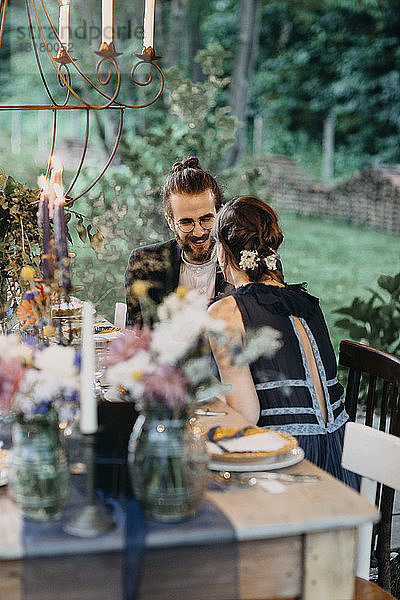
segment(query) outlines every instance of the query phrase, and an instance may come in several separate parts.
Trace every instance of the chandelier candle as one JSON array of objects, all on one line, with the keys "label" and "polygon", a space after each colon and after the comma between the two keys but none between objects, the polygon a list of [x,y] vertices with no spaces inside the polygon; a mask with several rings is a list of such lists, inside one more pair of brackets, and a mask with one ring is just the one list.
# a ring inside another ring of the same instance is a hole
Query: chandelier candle
[{"label": "chandelier candle", "polygon": [[145,0],[144,26],[144,36],[143,43],[144,49],[149,47],[153,48],[154,24],[155,0]]},{"label": "chandelier candle", "polygon": [[93,330],[93,307],[91,303],[85,301],[82,311],[82,345],[81,368],[80,418],[80,429],[82,434],[94,434],[97,430],[97,406],[94,383],[95,381],[95,344]]},{"label": "chandelier candle", "polygon": [[102,0],[102,44],[110,45],[113,41],[113,0]]},{"label": "chandelier candle", "polygon": [[60,42],[68,53],[69,39],[69,0],[61,0],[61,4],[59,10],[59,36]]}]

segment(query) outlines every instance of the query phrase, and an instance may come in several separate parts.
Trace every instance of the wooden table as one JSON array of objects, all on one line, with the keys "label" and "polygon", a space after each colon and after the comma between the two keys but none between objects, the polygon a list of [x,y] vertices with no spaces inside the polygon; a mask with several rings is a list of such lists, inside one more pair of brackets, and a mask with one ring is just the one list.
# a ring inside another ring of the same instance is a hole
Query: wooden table
[{"label": "wooden table", "polygon": [[[256,599],[300,597],[304,600],[354,600],[354,569],[356,554],[356,526],[379,519],[376,508],[352,490],[304,459],[300,464],[286,468],[284,472],[299,472],[320,475],[320,480],[314,483],[287,483],[284,491],[276,495],[257,487],[205,492],[205,502],[219,509],[229,519],[232,534],[210,527],[181,536],[179,527],[164,526],[147,534],[139,600],[215,600]],[[27,560],[4,560],[0,565],[0,598],[10,600],[93,600],[117,600],[122,597],[122,560],[120,551],[103,553]],[[21,558],[20,537],[21,520],[15,505],[4,495],[0,500],[0,559]],[[200,421],[208,428],[217,424],[242,427],[246,420],[218,400],[208,406],[212,410],[229,412],[226,417],[201,417]],[[22,570],[24,570],[24,592],[22,588]],[[1,593],[2,585],[9,591]]]}]

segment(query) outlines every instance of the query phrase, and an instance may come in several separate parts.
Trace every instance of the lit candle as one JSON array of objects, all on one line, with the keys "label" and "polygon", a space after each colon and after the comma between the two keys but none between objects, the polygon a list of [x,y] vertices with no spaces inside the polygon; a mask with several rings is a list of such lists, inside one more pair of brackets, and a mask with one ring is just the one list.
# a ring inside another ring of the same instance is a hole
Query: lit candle
[{"label": "lit candle", "polygon": [[54,231],[54,237],[55,249],[58,260],[60,273],[60,285],[67,293],[71,290],[70,267],[70,260],[67,245],[65,215],[64,210],[65,200],[63,190],[59,184],[53,184],[56,197],[53,217]]},{"label": "lit candle", "polygon": [[151,47],[153,48],[154,23],[155,0],[145,0],[144,25],[144,36],[143,43],[144,49]]},{"label": "lit candle", "polygon": [[38,223],[41,228],[42,226],[43,249],[42,258],[42,266],[43,278],[48,281],[53,277],[52,268],[52,262],[50,259],[50,232],[49,209],[49,185],[45,176],[41,175],[39,178],[39,185],[41,190],[38,214]]},{"label": "lit candle", "polygon": [[95,392],[95,344],[93,332],[93,308],[90,302],[84,302],[82,312],[82,333],[81,362],[80,412],[80,429],[82,434],[94,434],[97,430],[97,404]]},{"label": "lit candle", "polygon": [[102,43],[111,44],[113,41],[113,0],[102,0]]},{"label": "lit candle", "polygon": [[69,41],[69,0],[61,0],[59,11],[59,36],[60,42],[64,47],[66,51],[68,51]]}]

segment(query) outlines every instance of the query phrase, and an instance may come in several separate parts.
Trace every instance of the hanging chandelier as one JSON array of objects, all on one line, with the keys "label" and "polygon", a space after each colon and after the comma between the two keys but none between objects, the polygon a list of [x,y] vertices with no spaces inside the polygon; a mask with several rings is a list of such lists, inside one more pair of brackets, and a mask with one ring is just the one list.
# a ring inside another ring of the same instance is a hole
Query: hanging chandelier
[{"label": "hanging chandelier", "polygon": [[[116,59],[122,54],[116,51],[113,38],[114,24],[113,0],[102,0],[101,21],[101,46],[93,52],[99,57],[95,72],[95,79],[89,77],[78,64],[79,57],[72,56],[72,47],[70,43],[70,12],[72,7],[70,0],[59,0],[58,29],[50,18],[48,8],[49,0],[25,0],[28,29],[38,71],[45,91],[49,100],[48,104],[0,105],[0,111],[53,111],[52,131],[49,155],[45,176],[47,180],[50,174],[57,141],[57,118],[60,111],[84,111],[86,115],[85,124],[84,142],[78,166],[73,178],[65,191],[68,205],[88,193],[103,176],[116,154],[123,130],[124,110],[144,108],[155,103],[162,94],[164,87],[164,74],[156,61],[161,58],[155,54],[153,45],[155,0],[144,0],[143,50],[141,54],[133,54],[137,59],[130,71],[130,81],[135,85],[144,88],[153,83],[153,71],[157,74],[160,81],[152,98],[147,102],[135,105],[124,101],[120,96],[121,88],[121,72]],[[75,196],[73,190],[83,168],[87,154],[89,140],[90,118],[94,111],[107,111],[112,110],[118,112],[118,126],[112,149],[93,181],[81,192]],[[57,101],[54,93],[51,89],[41,61],[39,47],[43,48],[56,74],[59,88],[65,94],[62,101]],[[0,48],[4,33],[8,0],[0,0]],[[142,65],[148,65],[149,70],[146,81],[138,81],[137,70]],[[84,97],[81,91],[82,84],[95,95],[97,102]],[[50,32],[57,43],[49,43],[46,39],[45,30]],[[110,92],[108,88],[112,78],[115,83],[114,89]],[[73,76],[77,77],[77,83],[73,83]]]}]

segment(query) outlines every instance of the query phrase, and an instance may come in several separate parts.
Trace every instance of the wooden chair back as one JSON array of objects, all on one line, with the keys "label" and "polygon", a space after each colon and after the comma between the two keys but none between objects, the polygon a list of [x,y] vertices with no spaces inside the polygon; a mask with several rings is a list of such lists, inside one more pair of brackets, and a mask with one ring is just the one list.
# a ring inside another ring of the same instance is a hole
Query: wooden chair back
[{"label": "wooden chair back", "polygon": [[[351,420],[355,420],[360,401],[360,389],[365,391],[365,416],[357,418],[366,425],[389,433],[396,436],[400,436],[400,358],[359,343],[345,340],[340,342],[339,365],[349,368],[346,388],[345,405]],[[394,489],[384,484],[377,487],[375,502],[379,507],[381,514],[381,519],[376,527],[372,545],[378,566],[378,584],[386,590],[390,590],[390,550],[392,515],[394,499]],[[377,420],[376,409],[380,409],[380,416]]]}]

